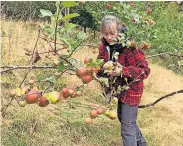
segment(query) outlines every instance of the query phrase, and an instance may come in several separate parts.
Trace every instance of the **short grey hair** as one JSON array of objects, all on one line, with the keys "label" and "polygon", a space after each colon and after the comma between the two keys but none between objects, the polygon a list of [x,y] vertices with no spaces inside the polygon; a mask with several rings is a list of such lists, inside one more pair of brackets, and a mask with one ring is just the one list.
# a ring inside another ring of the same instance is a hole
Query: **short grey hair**
[{"label": "short grey hair", "polygon": [[103,32],[103,29],[108,25],[114,23],[116,23],[117,31],[119,27],[119,21],[115,16],[111,15],[107,15],[103,17],[100,29],[101,32]]}]

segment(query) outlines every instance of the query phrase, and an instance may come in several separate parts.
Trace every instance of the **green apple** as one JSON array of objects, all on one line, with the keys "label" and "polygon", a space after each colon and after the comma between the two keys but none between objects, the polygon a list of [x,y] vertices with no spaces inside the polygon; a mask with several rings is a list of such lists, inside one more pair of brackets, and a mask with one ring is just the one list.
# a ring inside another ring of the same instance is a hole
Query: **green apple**
[{"label": "green apple", "polygon": [[45,93],[44,96],[48,101],[50,98],[50,94],[49,93]]},{"label": "green apple", "polygon": [[60,100],[61,100],[61,96],[60,92],[54,91],[53,91],[49,93],[49,100],[52,101],[50,102],[54,104],[55,103]]},{"label": "green apple", "polygon": [[109,110],[107,110],[103,113],[107,116],[109,116]]},{"label": "green apple", "polygon": [[25,107],[26,103],[26,101],[24,100],[20,101],[18,103],[20,107]]},{"label": "green apple", "polygon": [[29,88],[30,87],[26,86],[22,88],[22,94],[24,91],[24,95],[26,93],[28,93],[29,89]]},{"label": "green apple", "polygon": [[22,91],[21,88],[17,88],[15,89],[16,93],[16,96],[21,96],[22,95]]}]

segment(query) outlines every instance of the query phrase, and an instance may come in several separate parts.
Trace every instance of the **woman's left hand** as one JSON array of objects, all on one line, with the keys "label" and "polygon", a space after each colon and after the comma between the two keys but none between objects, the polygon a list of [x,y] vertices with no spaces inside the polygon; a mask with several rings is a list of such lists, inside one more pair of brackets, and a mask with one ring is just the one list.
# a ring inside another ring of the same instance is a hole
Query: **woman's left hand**
[{"label": "woman's left hand", "polygon": [[121,76],[122,70],[124,68],[117,66],[116,66],[114,70],[108,73],[109,76]]}]

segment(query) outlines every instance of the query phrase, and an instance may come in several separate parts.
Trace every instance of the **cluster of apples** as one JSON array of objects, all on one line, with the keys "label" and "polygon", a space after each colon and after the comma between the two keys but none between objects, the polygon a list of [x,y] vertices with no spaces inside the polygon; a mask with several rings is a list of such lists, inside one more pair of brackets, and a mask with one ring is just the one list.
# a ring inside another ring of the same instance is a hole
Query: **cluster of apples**
[{"label": "cluster of apples", "polygon": [[76,68],[76,73],[77,77],[81,79],[84,84],[87,84],[92,81],[92,76],[89,71],[88,71],[86,67],[81,67],[77,69]]},{"label": "cluster of apples", "polygon": [[[76,73],[77,77],[81,79],[84,84],[87,84],[92,81],[92,76],[94,72],[97,73],[100,69],[100,67],[89,67],[85,66],[87,67],[81,67],[76,69]],[[91,61],[92,59],[93,58],[89,58],[85,57],[84,59],[84,63],[85,65]]]},{"label": "cluster of apples", "polygon": [[139,47],[138,45],[138,49],[141,49],[148,50],[152,47],[151,46],[148,42],[144,42],[146,43],[142,43]]},{"label": "cluster of apples", "polygon": [[89,114],[89,115],[90,116],[85,118],[85,123],[87,124],[91,124],[94,118],[95,118],[100,115],[101,115],[105,112],[104,108],[100,107],[96,108],[98,109],[92,109]]},{"label": "cluster of apples", "polygon": [[77,96],[81,96],[82,94],[82,92],[80,91],[76,91],[75,89],[69,88],[62,88],[62,94],[64,98],[69,98],[69,97],[73,98]]},{"label": "cluster of apples", "polygon": [[18,88],[10,90],[9,93],[12,98],[16,97],[14,98],[18,99],[16,101],[18,102],[19,106],[23,107],[27,104],[32,104],[36,103],[41,107],[45,107],[50,103],[54,104],[62,100],[62,97],[66,98],[71,97],[81,96],[81,91],[77,91],[73,89],[66,88],[62,88],[61,92],[59,91],[53,91],[45,93],[41,91],[39,91],[37,87],[33,87],[31,90],[31,88],[35,82],[35,79],[30,79],[29,81],[29,85],[31,86],[26,86],[22,88]]},{"label": "cluster of apples", "polygon": [[[152,47],[151,46],[148,42],[144,42],[146,43],[142,43],[139,47],[138,45],[138,49],[141,49],[148,50]],[[127,42],[128,46],[132,48],[135,48],[135,42],[132,40],[131,40]]]},{"label": "cluster of apples", "polygon": [[89,117],[86,117],[84,121],[85,121],[86,124],[90,124],[94,121],[92,120],[99,116],[103,114],[108,117],[112,120],[116,119],[117,118],[117,114],[116,111],[108,110],[105,111],[105,109],[101,107],[96,108],[98,109],[92,109],[89,114]]},{"label": "cluster of apples", "polygon": [[[54,103],[59,102],[62,98],[61,93],[56,91],[48,92],[50,93],[41,94],[43,93],[38,90],[39,89],[34,88],[29,91],[30,90],[26,87],[22,88],[17,88],[10,91],[10,96],[13,97],[17,98],[17,103],[18,101],[19,106],[23,107],[27,104],[32,104],[37,103],[40,107],[44,107],[48,105],[50,103]],[[18,100],[18,97],[21,97],[21,100]]]}]

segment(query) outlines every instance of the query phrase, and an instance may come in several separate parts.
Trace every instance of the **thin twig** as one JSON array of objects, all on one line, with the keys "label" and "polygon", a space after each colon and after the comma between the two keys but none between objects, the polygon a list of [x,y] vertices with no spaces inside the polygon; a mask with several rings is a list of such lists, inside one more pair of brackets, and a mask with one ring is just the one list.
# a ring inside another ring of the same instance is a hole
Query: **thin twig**
[{"label": "thin twig", "polygon": [[[3,111],[2,112],[2,117],[4,118],[6,114],[6,111],[13,100],[15,98],[11,98],[11,99],[7,105],[2,107]],[[33,55],[36,48],[40,33],[40,31],[39,29],[37,38],[33,51],[32,56],[30,60],[31,66],[32,68],[33,62]],[[26,74],[24,78],[20,84],[19,86],[20,88],[27,77],[31,69],[31,67],[28,72]]]},{"label": "thin twig", "polygon": [[[55,23],[55,32],[54,36],[55,34],[54,41],[54,50],[56,53],[57,49],[56,51],[56,45],[57,41],[56,43],[57,39],[57,31],[58,21],[59,13],[59,9],[57,9],[57,15]],[[60,5],[60,3],[58,4]],[[58,7],[60,8],[60,6]]]},{"label": "thin twig", "polygon": [[7,109],[14,99],[15,98],[11,98],[11,100],[7,103],[9,104],[4,105],[1,109],[2,116],[4,119],[6,112]]},{"label": "thin twig", "polygon": [[[44,54],[52,52],[55,52],[53,51],[46,51],[44,52],[40,52],[37,54]],[[66,49],[68,48],[60,48],[62,49],[57,49],[57,51]],[[31,53],[30,55],[32,55]]]},{"label": "thin twig", "polygon": [[[5,66],[0,68],[10,68],[5,70],[4,70],[0,72],[1,73],[7,72],[12,70],[21,69],[31,69],[29,68],[36,69],[57,69],[57,67],[55,66]],[[76,75],[68,72],[66,72],[70,70],[71,71],[75,71],[71,69],[68,69],[63,72],[67,73],[71,75]]]},{"label": "thin twig", "polygon": [[89,44],[83,44],[83,46],[89,46],[97,48],[98,46],[97,45]]},{"label": "thin twig", "polygon": [[70,58],[74,52],[86,39],[86,38],[80,42],[72,51],[69,55],[70,56],[66,57],[66,59]]},{"label": "thin twig", "polygon": [[150,58],[160,56],[166,54],[176,57],[183,57],[183,55],[179,55],[167,52],[165,52],[163,53],[158,54],[154,55],[148,56],[145,58]]},{"label": "thin twig", "polygon": [[94,0],[92,3],[93,4],[101,10],[104,10],[99,6],[101,5],[96,4]]},{"label": "thin twig", "polygon": [[[63,57],[56,51],[55,53],[63,60],[69,64],[70,65],[72,65],[72,63],[70,63],[67,59]],[[52,50],[54,50],[52,46],[48,40],[47,41]],[[40,31],[44,32],[42,30]],[[43,34],[44,34],[45,33],[43,33]]]},{"label": "thin twig", "polygon": [[30,67],[28,72],[26,74],[24,78],[20,84],[19,87],[21,87],[28,75],[32,69],[32,64],[33,66],[34,60],[33,62],[34,53],[36,49],[39,38],[40,34],[40,30],[39,28],[38,33],[35,45],[33,51],[29,64],[31,63],[31,67]]},{"label": "thin twig", "polygon": [[163,99],[164,99],[170,96],[173,96],[174,94],[183,93],[183,90],[178,90],[180,91],[176,91],[161,97],[161,98],[158,99],[154,102],[150,104],[143,105],[139,105],[138,108],[145,108],[151,106],[153,106]]},{"label": "thin twig", "polygon": [[[47,38],[39,37],[42,39],[46,41],[48,41],[48,39]],[[61,46],[66,44],[63,44],[56,42],[57,45],[61,45]],[[50,41],[48,42],[54,43],[54,41]],[[45,34],[44,33],[44,35],[45,35]]]},{"label": "thin twig", "polygon": [[32,126],[31,127],[28,134],[27,135],[26,141],[28,144],[28,140],[31,139],[32,136],[35,130],[38,123],[38,120],[35,119]]},{"label": "thin twig", "polygon": [[[39,38],[40,34],[40,30],[39,28],[38,33],[35,45],[34,46],[33,52],[29,63],[30,65],[31,61],[33,61],[33,58],[35,50],[36,49]],[[33,62],[32,63],[33,65]]]},{"label": "thin twig", "polygon": [[53,87],[53,83],[48,82],[50,83],[49,86],[41,93],[44,94],[52,85]]},{"label": "thin twig", "polygon": [[11,35],[9,35],[8,39],[9,37],[9,59],[10,61],[11,53]]},{"label": "thin twig", "polygon": [[0,71],[0,73],[8,72],[9,71],[19,69],[56,69],[56,67],[54,66],[37,66],[33,65],[35,66],[8,66],[0,67],[1,68],[10,68],[5,70]]}]

